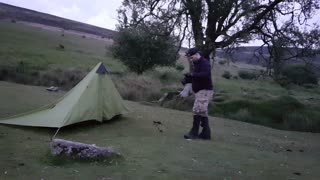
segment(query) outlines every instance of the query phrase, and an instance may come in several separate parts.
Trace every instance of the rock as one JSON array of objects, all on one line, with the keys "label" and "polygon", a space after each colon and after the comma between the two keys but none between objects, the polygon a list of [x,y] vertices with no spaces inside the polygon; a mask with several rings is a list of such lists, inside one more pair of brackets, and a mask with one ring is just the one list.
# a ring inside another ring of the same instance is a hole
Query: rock
[{"label": "rock", "polygon": [[120,153],[114,151],[112,148],[108,147],[99,147],[95,145],[87,144],[76,142],[59,139],[53,139],[51,143],[51,154],[55,156],[62,155],[64,155],[68,157],[84,159],[90,159],[108,157],[115,157],[120,156]]}]

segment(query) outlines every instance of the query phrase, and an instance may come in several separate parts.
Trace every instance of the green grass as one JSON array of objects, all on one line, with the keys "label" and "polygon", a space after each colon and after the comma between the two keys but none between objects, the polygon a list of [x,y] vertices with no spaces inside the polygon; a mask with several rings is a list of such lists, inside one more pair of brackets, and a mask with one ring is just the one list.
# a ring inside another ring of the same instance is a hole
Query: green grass
[{"label": "green grass", "polygon": [[[92,162],[93,161],[81,161],[59,158],[55,158],[48,154],[50,140],[56,129],[0,125],[0,179],[119,179],[166,179],[170,180],[217,179],[244,179],[292,179],[296,178],[309,179],[316,179],[320,176],[319,161],[320,153],[319,134],[302,133],[276,130],[270,128],[213,117],[209,118],[213,137],[212,141],[195,140],[191,141],[184,140],[182,136],[190,129],[192,114],[188,112],[178,111],[157,107],[146,106],[135,102],[126,101],[131,111],[119,119],[104,123],[88,122],[62,128],[58,134],[59,138],[103,146],[110,146],[122,154],[122,159]],[[16,98],[0,102],[0,115],[9,111],[17,113],[30,108],[36,108],[63,95],[54,93],[45,92],[44,87],[22,85],[0,81],[0,100],[14,93]],[[160,133],[152,121],[160,121],[164,125],[159,127],[164,131]],[[23,103],[28,99],[32,99],[33,104]],[[301,172],[301,176],[294,175]]]},{"label": "green grass", "polygon": [[209,113],[214,115],[221,116],[232,119],[237,119],[243,121],[272,127],[280,129],[301,131],[316,132],[320,132],[320,115],[316,107],[307,107],[294,98],[290,96],[281,96],[277,98],[273,98],[269,100],[261,101],[262,100],[256,101],[244,99],[221,103],[216,104],[209,107]]},{"label": "green grass", "polygon": [[[17,64],[22,61],[30,65],[30,68],[38,70],[45,70],[53,66],[74,67],[91,67],[101,61],[104,62],[109,70],[118,72],[124,71],[124,66],[120,63],[111,58],[110,53],[107,49],[110,45],[110,42],[88,38],[83,38],[79,35],[76,35],[65,33],[65,36],[61,36],[61,32],[44,30],[40,28],[27,26],[18,24],[0,21],[0,54],[1,66],[8,66]],[[58,49],[59,43],[66,47],[64,50]]]}]

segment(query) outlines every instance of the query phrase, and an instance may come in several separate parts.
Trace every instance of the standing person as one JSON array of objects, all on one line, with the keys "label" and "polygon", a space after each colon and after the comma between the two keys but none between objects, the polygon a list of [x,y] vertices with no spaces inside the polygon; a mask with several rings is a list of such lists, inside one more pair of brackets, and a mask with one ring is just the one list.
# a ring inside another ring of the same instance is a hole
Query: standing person
[{"label": "standing person", "polygon": [[[195,99],[193,107],[193,125],[189,133],[184,135],[184,139],[192,139],[199,138],[209,140],[211,139],[211,133],[208,120],[208,105],[213,95],[213,88],[211,74],[211,70],[210,61],[202,57],[198,49],[194,48],[190,48],[186,53],[187,59],[193,63],[193,69],[190,75],[192,79],[192,89],[195,94]],[[200,123],[203,128],[201,133],[199,135],[199,129]]]}]

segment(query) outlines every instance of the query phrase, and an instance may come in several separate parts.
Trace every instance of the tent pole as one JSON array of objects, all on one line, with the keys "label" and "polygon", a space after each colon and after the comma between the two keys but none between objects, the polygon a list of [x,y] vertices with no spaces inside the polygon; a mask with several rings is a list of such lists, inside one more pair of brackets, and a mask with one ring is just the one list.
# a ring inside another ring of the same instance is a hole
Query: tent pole
[{"label": "tent pole", "polygon": [[51,139],[52,142],[53,138],[54,140],[61,127],[57,129],[57,130]]}]

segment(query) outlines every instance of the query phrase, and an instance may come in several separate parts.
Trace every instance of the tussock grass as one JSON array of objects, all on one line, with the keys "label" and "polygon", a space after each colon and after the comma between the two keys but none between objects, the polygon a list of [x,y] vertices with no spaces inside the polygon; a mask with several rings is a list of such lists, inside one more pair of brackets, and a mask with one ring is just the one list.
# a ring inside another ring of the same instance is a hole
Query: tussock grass
[{"label": "tussock grass", "polygon": [[158,79],[152,79],[152,78],[148,76],[140,75],[140,76],[134,73],[127,73],[127,74],[120,76],[113,76],[113,79],[115,83],[118,90],[124,99],[138,101],[148,101],[146,100],[153,101],[158,100],[162,96],[161,87],[162,89],[162,84],[160,80]]},{"label": "tussock grass", "polygon": [[315,132],[320,132],[320,113],[315,111],[314,107],[307,107],[296,99],[290,96],[281,96],[270,100],[260,101],[256,101],[245,99],[231,101],[223,103],[216,104],[209,107],[209,112],[211,115],[220,116],[252,123],[259,124],[281,129],[290,130],[302,131]]}]

